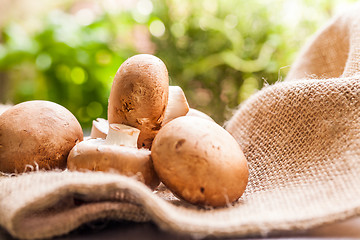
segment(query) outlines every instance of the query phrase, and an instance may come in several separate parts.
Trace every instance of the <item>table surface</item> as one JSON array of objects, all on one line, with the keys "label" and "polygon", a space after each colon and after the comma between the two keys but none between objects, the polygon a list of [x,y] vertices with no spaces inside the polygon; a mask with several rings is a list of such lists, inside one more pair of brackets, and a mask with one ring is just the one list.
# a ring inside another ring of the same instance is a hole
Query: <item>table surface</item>
[{"label": "table surface", "polygon": [[[104,240],[127,239],[127,240],[136,239],[152,239],[160,240],[164,239],[181,240],[193,239],[189,236],[182,236],[160,230],[156,225],[150,222],[146,223],[138,223],[118,221],[104,221],[88,224],[83,226],[64,236],[54,238],[57,240],[96,240],[100,239]],[[324,240],[333,239],[360,239],[360,217],[358,217],[336,223],[327,225],[304,231],[301,231],[268,236],[268,238],[274,239],[295,239],[299,240],[304,239],[320,239]],[[13,238],[2,229],[0,227],[0,240],[13,240]],[[252,239],[260,239],[258,236]],[[240,238],[229,238],[232,239],[242,239]],[[268,239],[266,238],[260,238],[263,239]]]}]

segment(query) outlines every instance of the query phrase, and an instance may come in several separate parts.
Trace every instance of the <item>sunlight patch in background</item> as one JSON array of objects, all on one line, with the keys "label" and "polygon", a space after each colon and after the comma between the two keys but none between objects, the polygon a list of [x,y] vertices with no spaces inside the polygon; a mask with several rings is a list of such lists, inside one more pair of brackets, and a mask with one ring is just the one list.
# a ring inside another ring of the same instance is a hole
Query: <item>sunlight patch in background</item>
[{"label": "sunlight patch in background", "polygon": [[106,118],[107,103],[112,81],[119,65],[130,56],[141,53],[153,54],[162,59],[168,68],[171,84],[182,86],[191,107],[196,108],[210,115],[220,124],[231,117],[232,110],[267,83],[271,84],[284,78],[299,50],[313,33],[327,22],[330,17],[349,7],[355,0],[271,0],[265,1],[223,0],[107,0],[99,1],[93,0],[61,1],[1,0],[0,5],[0,102],[11,102],[15,103],[35,99],[45,99],[59,103],[74,113],[85,129],[90,127],[93,119],[97,117]]}]

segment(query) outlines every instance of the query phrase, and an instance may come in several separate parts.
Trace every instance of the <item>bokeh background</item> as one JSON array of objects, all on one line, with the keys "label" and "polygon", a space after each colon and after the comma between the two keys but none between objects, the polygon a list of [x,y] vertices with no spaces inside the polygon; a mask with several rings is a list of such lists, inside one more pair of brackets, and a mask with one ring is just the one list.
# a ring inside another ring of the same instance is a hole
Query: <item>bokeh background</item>
[{"label": "bokeh background", "polygon": [[264,85],[283,80],[299,50],[312,34],[318,29],[332,16],[350,5],[354,0],[225,0],[105,0],[101,1],[61,0],[0,0],[0,102],[14,104],[28,100],[41,99],[53,101],[66,107],[77,117],[84,129],[90,129],[92,120],[99,117],[107,118],[107,102],[113,78],[118,68],[128,57],[140,53],[148,53],[156,55],[164,61],[168,68],[171,85],[182,86],[191,107],[196,108],[208,114],[220,124],[231,117],[233,111],[239,104]]}]

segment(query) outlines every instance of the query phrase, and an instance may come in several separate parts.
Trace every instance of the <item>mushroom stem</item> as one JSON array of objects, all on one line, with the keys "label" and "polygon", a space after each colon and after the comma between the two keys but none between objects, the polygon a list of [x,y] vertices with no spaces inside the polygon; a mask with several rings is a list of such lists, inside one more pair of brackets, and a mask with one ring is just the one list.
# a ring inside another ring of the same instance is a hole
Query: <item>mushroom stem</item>
[{"label": "mushroom stem", "polygon": [[131,147],[137,147],[137,142],[140,131],[139,129],[122,124],[110,124],[109,129],[108,135],[106,137],[105,144],[112,145],[117,145]]},{"label": "mushroom stem", "polygon": [[91,128],[91,133],[90,137],[93,138],[101,138],[105,139],[109,130],[109,124],[107,120],[101,118],[97,118],[97,119],[93,121],[92,130]]},{"label": "mushroom stem", "polygon": [[192,116],[201,118],[209,120],[215,122],[211,117],[204,113],[196,109],[192,108],[191,107],[186,115],[187,116]]},{"label": "mushroom stem", "polygon": [[183,91],[180,86],[169,86],[169,91],[168,104],[166,108],[162,125],[164,125],[174,119],[178,117],[186,115],[189,110],[189,106],[187,100]]}]

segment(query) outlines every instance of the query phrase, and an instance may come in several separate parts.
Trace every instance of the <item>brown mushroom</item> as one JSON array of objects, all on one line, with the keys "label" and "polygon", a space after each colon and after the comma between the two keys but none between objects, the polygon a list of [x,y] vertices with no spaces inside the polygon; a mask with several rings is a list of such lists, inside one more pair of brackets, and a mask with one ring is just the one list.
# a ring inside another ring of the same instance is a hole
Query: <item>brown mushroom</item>
[{"label": "brown mushroom", "polygon": [[121,124],[110,124],[109,132],[106,139],[96,138],[98,139],[89,139],[79,143],[71,150],[68,159],[68,169],[82,171],[86,170],[99,171],[103,171],[107,172],[112,171],[128,176],[133,176],[153,189],[159,185],[159,180],[154,170],[149,149],[137,149],[137,142],[140,131],[135,128]]},{"label": "brown mushroom", "polygon": [[[168,104],[167,105],[162,123],[163,126],[168,122],[176,118],[181,116],[185,116],[189,111],[189,106],[187,100],[183,91],[179,86],[169,86]],[[109,128],[109,123],[107,119],[98,118],[92,122],[92,126],[90,138],[101,138],[105,139],[107,135]],[[207,116],[206,114],[203,115]]]},{"label": "brown mushroom", "polygon": [[239,145],[236,141],[225,129],[213,122],[201,118],[184,116],[177,118],[165,125],[159,132],[153,142],[151,155],[153,160],[154,168],[160,179],[173,193],[183,199],[193,204],[212,206],[222,206],[235,201],[242,195],[246,187],[248,180],[248,171],[247,162]]},{"label": "brown mushroom", "polygon": [[116,73],[110,93],[108,109],[108,117],[109,123],[116,123],[125,124],[140,129],[140,135],[138,141],[138,147],[150,148],[154,137],[160,128],[163,120],[165,111],[168,101],[169,81],[168,76],[168,72],[164,63],[158,58],[152,55],[146,54],[140,54],[127,59],[120,67]]},{"label": "brown mushroom", "polygon": [[57,168],[64,169],[66,166],[66,160],[70,151],[77,142],[83,140],[83,133],[79,123],[72,113],[65,108],[55,103],[46,101],[29,101],[15,105],[0,115],[0,171],[9,173],[18,172],[23,172],[32,168],[37,167],[41,169],[52,169]]}]

